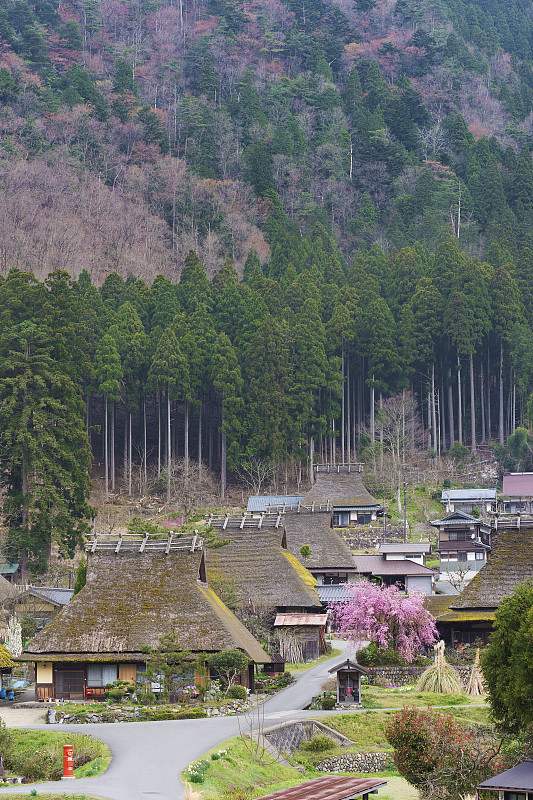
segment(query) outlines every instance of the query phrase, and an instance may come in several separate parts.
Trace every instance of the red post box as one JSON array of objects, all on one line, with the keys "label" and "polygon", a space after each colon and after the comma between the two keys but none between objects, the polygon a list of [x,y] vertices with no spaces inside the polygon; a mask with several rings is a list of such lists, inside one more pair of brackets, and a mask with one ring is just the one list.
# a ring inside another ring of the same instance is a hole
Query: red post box
[{"label": "red post box", "polygon": [[63,779],[74,779],[73,770],[73,746],[69,744],[63,745]]}]

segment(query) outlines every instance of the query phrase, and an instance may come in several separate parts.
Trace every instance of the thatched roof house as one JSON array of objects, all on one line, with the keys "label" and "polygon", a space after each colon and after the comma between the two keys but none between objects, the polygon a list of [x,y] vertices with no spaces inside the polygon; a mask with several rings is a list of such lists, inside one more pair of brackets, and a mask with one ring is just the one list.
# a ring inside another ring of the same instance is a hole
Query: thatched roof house
[{"label": "thatched roof house", "polygon": [[9,601],[14,599],[18,597],[20,593],[20,589],[15,585],[11,583],[5,578],[0,573],[0,606],[9,605]]},{"label": "thatched roof house", "polygon": [[246,531],[227,527],[223,535],[225,544],[207,549],[207,574],[210,585],[216,590],[221,581],[230,582],[240,604],[247,605],[250,599],[256,608],[260,606],[280,610],[305,610],[320,609],[320,602],[315,587],[316,581],[310,573],[287,548],[283,530],[279,528],[253,528]]},{"label": "thatched roof house", "polygon": [[472,579],[462,592],[451,599],[448,610],[437,617],[438,626],[446,637],[459,644],[471,644],[478,638],[486,640],[491,630],[496,610],[504,598],[512,594],[517,585],[530,579],[533,574],[533,527],[522,526],[518,528],[501,528],[493,535],[491,544],[492,548],[488,562],[483,567]]},{"label": "thatched roof house", "polygon": [[302,505],[309,506],[314,502],[315,506],[328,504],[333,507],[368,508],[381,508],[381,504],[364,488],[360,472],[356,471],[349,472],[345,469],[337,471],[332,468],[332,472],[317,472],[314,484],[302,501]]},{"label": "thatched roof house", "polygon": [[254,663],[268,663],[271,659],[253,636],[208,586],[203,543],[201,539],[168,535],[168,539],[125,540],[121,537],[110,537],[89,546],[86,585],[60,613],[29,643],[22,656],[23,660],[37,662],[37,696],[83,698],[90,687],[90,696],[101,694],[105,685],[115,679],[134,680],[145,659],[142,649],[157,646],[162,635],[174,633],[183,647],[194,652],[214,652],[230,648],[241,649]]},{"label": "thatched roof house", "polygon": [[[339,572],[356,572],[353,556],[349,547],[336,530],[331,527],[331,513],[324,511],[312,513],[287,513],[283,519],[287,546],[290,552],[314,575],[328,571]],[[304,559],[299,550],[305,545],[309,545],[311,552],[309,557]]]}]

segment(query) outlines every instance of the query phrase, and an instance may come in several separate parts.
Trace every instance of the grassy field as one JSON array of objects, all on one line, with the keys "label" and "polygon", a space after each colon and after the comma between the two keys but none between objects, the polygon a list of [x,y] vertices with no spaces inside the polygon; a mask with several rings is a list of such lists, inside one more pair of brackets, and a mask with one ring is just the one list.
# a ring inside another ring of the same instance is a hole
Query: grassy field
[{"label": "grassy field", "polygon": [[[281,789],[290,787],[323,774],[316,770],[316,764],[323,758],[347,751],[345,748],[335,748],[322,753],[314,753],[301,749],[288,756],[289,762],[305,772],[282,765],[263,752],[254,760],[250,747],[238,737],[234,737],[203,756],[204,783],[191,785],[202,792],[205,800],[220,800],[225,797],[234,800],[252,800]],[[321,719],[326,724],[348,737],[354,744],[348,751],[374,751],[392,753],[392,749],[386,740],[385,734],[387,723],[394,711],[370,710],[369,711],[335,714]],[[418,792],[397,774],[392,764],[389,771],[369,776],[358,773],[342,773],[362,777],[384,778],[388,785],[377,794],[378,800],[418,800]],[[448,712],[463,723],[487,723],[489,707],[455,707],[452,703]],[[439,695],[439,705],[445,705],[443,695]],[[186,782],[189,776],[185,771],[181,777]],[[227,752],[217,756],[219,750]],[[215,761],[210,757],[215,753]]]},{"label": "grassy field", "polygon": [[[249,750],[237,736],[225,742],[221,747],[209,752],[203,757],[209,764],[205,773],[205,782],[201,784],[192,784],[193,789],[201,791],[205,800],[216,800],[233,795],[241,800],[252,800],[285,788],[289,788],[323,774],[318,772],[309,765],[304,775],[294,769],[281,765],[266,754],[261,755],[259,761],[253,761]],[[342,773],[360,777],[373,777],[387,781],[387,787],[378,793],[379,800],[417,800],[418,794],[404,779],[393,773],[389,772],[372,775],[356,773]],[[211,761],[211,753],[217,753],[220,748],[228,752],[216,761]],[[182,780],[187,781],[188,776],[186,772],[182,774]]]},{"label": "grassy field", "polygon": [[16,729],[9,729],[8,753],[4,762],[9,768],[8,774],[25,775],[32,784],[56,779],[57,775],[61,775],[64,744],[73,744],[75,760],[87,762],[73,769],[76,778],[97,776],[105,772],[111,760],[111,753],[108,746],[94,737],[80,733]]},{"label": "grassy field", "polygon": [[449,706],[478,704],[486,702],[483,697],[473,697],[463,694],[444,694],[429,692],[418,692],[415,688],[403,689],[385,689],[373,686],[362,686],[362,701],[364,708],[370,709],[401,708],[406,705],[420,707]]},{"label": "grassy field", "polygon": [[[411,533],[414,525],[421,522],[426,522],[430,519],[439,518],[442,512],[442,506],[440,502],[431,498],[431,493],[434,489],[421,486],[414,487],[408,485],[406,494],[407,506],[407,519],[409,523],[409,529]],[[398,514],[396,502],[396,496],[389,495],[386,499],[387,511],[391,515],[390,525],[403,525],[403,511]],[[403,502],[403,492],[402,494],[402,504]]]}]

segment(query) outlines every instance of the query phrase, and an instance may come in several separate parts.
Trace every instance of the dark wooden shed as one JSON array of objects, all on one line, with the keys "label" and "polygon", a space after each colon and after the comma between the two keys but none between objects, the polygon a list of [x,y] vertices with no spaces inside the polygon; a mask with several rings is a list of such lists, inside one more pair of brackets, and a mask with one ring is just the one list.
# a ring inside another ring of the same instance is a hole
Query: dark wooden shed
[{"label": "dark wooden shed", "polygon": [[347,660],[329,670],[330,673],[336,673],[337,683],[337,704],[348,706],[361,704],[361,676],[367,674],[367,671],[354,661]]},{"label": "dark wooden shed", "polygon": [[489,779],[482,783],[477,787],[477,796],[478,800],[533,800],[533,760],[529,759],[514,767]]}]

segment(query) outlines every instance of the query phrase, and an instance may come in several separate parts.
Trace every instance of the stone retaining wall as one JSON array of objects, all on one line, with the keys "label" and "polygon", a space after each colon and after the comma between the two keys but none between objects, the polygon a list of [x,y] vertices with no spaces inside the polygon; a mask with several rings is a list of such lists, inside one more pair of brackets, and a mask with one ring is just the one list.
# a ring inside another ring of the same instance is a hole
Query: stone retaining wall
[{"label": "stone retaining wall", "polygon": [[[178,715],[188,710],[183,706],[154,706],[149,708],[142,707],[130,708],[111,707],[107,710],[99,712],[91,712],[89,707],[86,712],[76,714],[63,712],[60,708],[48,708],[47,721],[51,724],[86,724],[149,721],[151,717],[145,711],[174,713]],[[234,700],[218,707],[203,707],[207,717],[240,713],[252,708],[253,702]]]},{"label": "stone retaining wall", "polygon": [[300,722],[292,722],[265,729],[264,736],[279,752],[293,752],[305,741],[309,741],[316,735],[324,734],[334,741],[337,746],[347,746],[353,743],[350,740],[322,723],[310,720],[304,720]]},{"label": "stone retaining wall", "polygon": [[[388,686],[399,688],[411,684],[415,683],[426,668],[422,667],[382,666],[367,668],[369,683],[374,685],[378,679],[386,682]],[[463,686],[466,687],[471,673],[471,665],[455,667],[457,672]]]},{"label": "stone retaining wall", "polygon": [[366,753],[346,753],[326,759],[318,763],[317,770],[330,773],[345,772],[351,772],[372,773],[386,770],[389,766],[391,758],[389,754],[385,753],[376,753],[368,752]]}]

